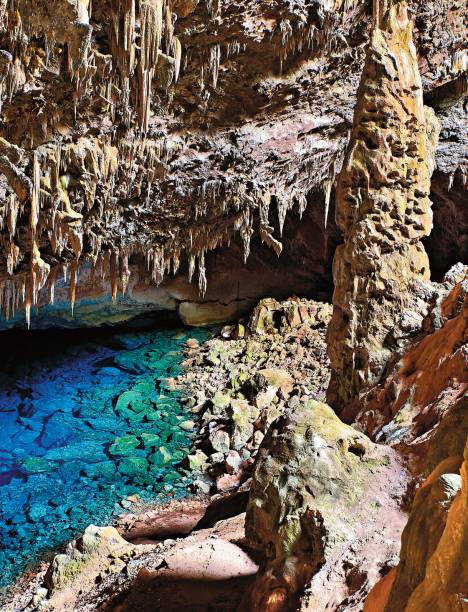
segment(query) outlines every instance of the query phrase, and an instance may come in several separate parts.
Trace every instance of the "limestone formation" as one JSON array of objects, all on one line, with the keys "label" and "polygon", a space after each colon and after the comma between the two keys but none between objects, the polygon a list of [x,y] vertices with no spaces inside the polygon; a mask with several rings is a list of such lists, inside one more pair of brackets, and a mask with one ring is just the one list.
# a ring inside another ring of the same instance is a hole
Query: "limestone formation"
[{"label": "limestone formation", "polygon": [[422,610],[437,610],[441,612],[460,612],[465,609],[468,596],[468,561],[466,553],[468,542],[468,441],[464,453],[464,461],[461,468],[461,477],[457,474],[443,473],[450,467],[446,464],[440,466],[439,471],[443,474],[429,479],[417,494],[408,523],[402,537],[402,551],[395,581],[385,608],[385,612],[404,610],[408,612],[418,612]]},{"label": "limestone formation", "polygon": [[105,562],[108,566],[117,561],[122,556],[132,550],[132,546],[127,543],[114,527],[97,527],[91,524],[85,531],[81,539],[70,546],[65,554],[56,555],[45,578],[45,584],[51,593],[64,588],[69,583],[74,581],[85,570],[96,571],[96,567],[103,571]]},{"label": "limestone formation", "polygon": [[468,432],[467,408],[468,404],[468,354],[466,349],[468,322],[468,287],[466,266],[458,265],[449,272],[441,286],[433,308],[422,326],[428,328],[428,333],[407,349],[390,369],[386,379],[346,407],[341,416],[348,422],[354,422],[373,439],[396,446],[411,456],[414,472],[428,474],[442,461],[448,457],[462,454]]},{"label": "limestone formation", "polygon": [[[19,311],[32,312],[55,299],[55,286],[61,300],[82,302],[95,297],[94,285],[87,283],[90,265],[99,281],[94,283],[113,297],[132,294],[140,279],[147,285],[158,284],[171,273],[198,280],[200,292],[185,290],[181,314],[186,321],[198,322],[197,301],[213,302],[213,295],[202,298],[210,278],[220,279],[210,268],[209,251],[233,244],[242,254],[235,263],[239,277],[243,259],[264,244],[275,256],[261,255],[263,270],[250,285],[261,285],[251,302],[290,282],[291,274],[308,283],[303,294],[315,297],[330,290],[329,267],[337,235],[333,217],[333,185],[341,164],[370,22],[370,4],[361,0],[274,2],[131,0],[3,0],[0,4],[0,96],[1,100],[0,151],[0,300],[2,313],[10,318]],[[419,7],[416,38],[425,88],[440,110],[447,99],[435,90],[463,78],[463,1],[415,3]],[[439,215],[460,202],[466,173],[463,166],[462,130],[450,127],[444,142],[452,149],[451,164],[440,166],[438,201],[448,202]],[[313,239],[287,242],[288,216],[302,216],[306,208],[313,210],[313,224],[302,231]],[[221,289],[213,288],[214,299],[223,298],[215,319],[232,318],[236,312]],[[448,258],[454,255],[438,231],[432,249],[435,253],[442,242]],[[151,288],[153,304],[167,308],[167,301]],[[264,288],[263,278],[275,272],[279,279]],[[223,257],[216,266],[226,275],[231,270]],[[453,125],[451,108],[442,109],[448,126]],[[237,292],[243,300],[252,296],[250,286]],[[275,255],[287,250],[276,270]],[[457,104],[464,91],[462,87],[455,97]],[[96,303],[93,310],[108,308]]]},{"label": "limestone formation", "polygon": [[[369,478],[379,479],[378,468],[389,464],[389,458],[384,451],[354,429],[343,424],[328,405],[313,401],[305,401],[273,423],[261,447],[253,478],[246,519],[246,536],[265,554],[265,562],[261,567],[252,593],[249,610],[266,612],[270,611],[297,610],[301,599],[301,609],[314,611],[330,609],[326,606],[337,605],[349,594],[344,576],[339,581],[337,577],[346,565],[342,547],[352,541],[356,552],[362,544],[357,533],[370,515],[365,518],[363,514]],[[320,583],[320,573],[304,595],[304,588],[323,566],[323,575],[328,575],[328,586]],[[380,555],[386,547],[381,545]],[[373,539],[367,535],[367,543]]]},{"label": "limestone formation", "polygon": [[412,37],[413,26],[405,2],[394,2],[372,34],[359,90],[353,128],[347,153],[336,189],[336,220],[344,235],[344,244],[336,249],[333,267],[335,286],[333,299],[334,309],[328,340],[333,374],[328,397],[335,405],[341,405],[356,396],[362,388],[378,381],[394,349],[408,335],[403,323],[407,311],[411,310],[411,293],[417,283],[427,282],[430,278],[429,261],[421,241],[432,229],[430,179],[434,166],[434,153],[440,128],[432,110],[424,106],[417,56]]},{"label": "limestone formation", "polygon": [[424,579],[427,563],[435,550],[446,525],[447,516],[450,506],[459,490],[461,485],[459,475],[448,473],[430,480],[417,492],[408,522],[402,535],[402,549],[400,555],[400,560],[391,594],[388,600],[386,608],[389,612],[404,612],[411,594]]}]

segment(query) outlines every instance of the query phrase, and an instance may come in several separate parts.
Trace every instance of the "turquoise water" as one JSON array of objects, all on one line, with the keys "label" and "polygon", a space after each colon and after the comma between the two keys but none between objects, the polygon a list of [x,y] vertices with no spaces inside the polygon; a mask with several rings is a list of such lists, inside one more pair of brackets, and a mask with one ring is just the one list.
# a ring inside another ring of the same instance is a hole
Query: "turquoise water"
[{"label": "turquoise water", "polygon": [[129,495],[137,494],[146,499],[177,497],[185,495],[191,481],[190,474],[179,465],[188,452],[194,435],[193,424],[180,398],[184,391],[173,391],[170,379],[180,374],[184,343],[190,337],[203,341],[209,334],[206,330],[171,329],[142,331],[35,333],[3,336],[0,376],[0,586],[4,586],[45,551],[51,549],[76,536],[90,523],[103,524],[122,509],[117,503]]}]

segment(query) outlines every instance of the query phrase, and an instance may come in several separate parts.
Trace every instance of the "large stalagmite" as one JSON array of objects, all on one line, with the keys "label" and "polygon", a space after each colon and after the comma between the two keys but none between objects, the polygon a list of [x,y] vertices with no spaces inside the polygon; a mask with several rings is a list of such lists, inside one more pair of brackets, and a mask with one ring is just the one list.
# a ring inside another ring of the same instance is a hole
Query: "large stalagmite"
[{"label": "large stalagmite", "polygon": [[351,137],[343,168],[338,180],[336,195],[336,220],[344,235],[344,244],[338,247],[334,261],[334,311],[328,338],[333,373],[328,400],[338,406],[353,397],[364,387],[379,380],[392,351],[404,335],[403,328],[409,315],[411,291],[415,283],[429,281],[429,260],[420,240],[431,232],[430,178],[434,167],[434,153],[439,131],[438,123],[432,110],[424,106],[421,81],[412,34],[413,25],[404,2],[395,2],[379,21],[380,25],[373,30],[359,90]]}]

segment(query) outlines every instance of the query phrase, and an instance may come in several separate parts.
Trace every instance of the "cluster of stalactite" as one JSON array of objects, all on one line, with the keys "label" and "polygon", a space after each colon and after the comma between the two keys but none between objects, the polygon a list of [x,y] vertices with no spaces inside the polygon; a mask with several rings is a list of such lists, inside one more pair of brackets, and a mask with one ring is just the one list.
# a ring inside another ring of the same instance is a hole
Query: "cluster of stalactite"
[{"label": "cluster of stalactite", "polygon": [[[177,2],[166,0],[66,0],[49,3],[26,0],[5,0],[0,3],[0,34],[4,50],[0,52],[0,99],[10,104],[16,94],[45,73],[59,75],[70,85],[75,121],[87,113],[85,101],[100,100],[102,116],[109,116],[114,129],[95,129],[95,135],[62,137],[63,119],[59,109],[51,107],[42,113],[42,138],[31,134],[29,146],[10,143],[8,121],[4,121],[0,143],[0,170],[8,183],[0,206],[0,249],[5,271],[0,274],[0,307],[7,319],[24,306],[28,323],[31,309],[40,305],[46,292],[53,303],[56,279],[68,278],[71,308],[75,303],[80,265],[91,260],[98,274],[107,279],[114,299],[119,291],[125,292],[130,272],[129,260],[134,256],[145,259],[153,281],[159,284],[168,273],[176,273],[183,257],[187,256],[189,279],[197,272],[200,292],[206,291],[206,253],[240,236],[247,260],[252,236],[256,234],[279,255],[282,251],[281,234],[287,212],[294,208],[302,215],[307,204],[307,194],[321,187],[326,195],[325,226],[332,186],[341,163],[346,138],[337,138],[337,150],[312,152],[300,167],[283,168],[269,182],[252,180],[248,186],[242,177],[199,177],[186,184],[178,178],[163,188],[162,184],[170,170],[170,158],[179,145],[176,137],[169,142],[163,130],[151,128],[151,114],[155,107],[154,89],[165,91],[180,77],[183,46],[175,32]],[[306,49],[313,52],[330,45],[336,21],[332,11],[324,11],[319,27],[294,25],[292,34],[285,20],[278,22],[277,33],[281,61]],[[244,52],[246,42],[233,38],[222,44],[215,42],[202,49],[202,81],[208,77],[215,88],[218,82],[221,62]],[[105,14],[107,48],[97,45],[93,33],[92,13]],[[213,22],[221,18],[223,6],[213,0],[204,8]],[[270,220],[270,207],[276,207],[279,231],[276,236]]]},{"label": "cluster of stalactite", "polygon": [[110,54],[102,54],[92,43],[92,27],[90,23],[92,4],[90,0],[57,1],[51,4],[21,0],[5,0],[0,7],[0,25],[9,40],[11,51],[3,51],[1,59],[1,86],[9,100],[24,81],[25,65],[30,69],[31,52],[30,45],[43,36],[45,48],[34,59],[44,70],[52,59],[57,48],[63,51],[64,69],[75,86],[75,103],[95,87],[104,100],[121,113],[122,119],[131,125],[135,110],[139,128],[144,132],[148,130],[150,113],[153,81],[162,89],[166,89],[178,79],[182,55],[181,44],[174,32],[175,16],[172,12],[170,0],[111,0],[105,8],[110,14],[109,36]]},{"label": "cluster of stalactite", "polygon": [[[301,216],[307,205],[307,194],[321,187],[328,196],[338,169],[336,159],[343,155],[345,140],[340,143],[341,150],[311,156],[295,176],[294,187],[288,189],[279,176],[276,184],[248,186],[240,179],[223,179],[205,180],[188,195],[194,203],[193,218],[189,227],[156,228],[162,244],[153,244],[146,227],[140,241],[131,234],[109,239],[109,228],[121,226],[123,216],[131,210],[119,206],[118,202],[137,202],[134,222],[138,223],[138,212],[147,202],[158,198],[158,182],[167,170],[168,146],[166,140],[121,141],[116,148],[104,139],[83,138],[78,143],[40,146],[34,153],[32,182],[23,174],[28,189],[23,200],[13,193],[0,210],[4,232],[0,232],[1,249],[8,254],[8,276],[0,284],[0,306],[7,318],[24,305],[28,322],[31,308],[39,304],[39,291],[45,286],[52,304],[56,280],[64,276],[69,279],[69,297],[72,309],[75,301],[80,264],[91,261],[102,278],[108,278],[114,300],[119,290],[125,293],[130,274],[129,261],[132,256],[144,258],[153,281],[158,285],[168,273],[177,273],[183,256],[187,255],[189,280],[197,270],[201,295],[206,289],[205,255],[209,251],[229,243],[237,233],[242,239],[245,261],[249,255],[252,236],[257,233],[263,241],[279,255],[282,249],[280,237],[287,211],[294,208]],[[27,262],[28,255],[17,244],[33,244],[28,269],[15,274],[17,264]],[[280,235],[275,238],[269,210],[276,207],[277,223],[280,229]],[[28,222],[27,227],[17,221],[26,215]]]},{"label": "cluster of stalactite", "polygon": [[143,132],[148,131],[151,108],[151,100],[154,80],[156,80],[159,87],[166,90],[179,77],[182,55],[181,43],[174,33],[174,18],[170,2],[166,0],[129,0],[111,0],[112,22],[110,41],[112,56],[118,67],[119,73],[119,85],[121,92],[122,107],[129,110],[123,118],[130,127],[132,119],[130,111],[132,99],[137,111],[138,123]]}]

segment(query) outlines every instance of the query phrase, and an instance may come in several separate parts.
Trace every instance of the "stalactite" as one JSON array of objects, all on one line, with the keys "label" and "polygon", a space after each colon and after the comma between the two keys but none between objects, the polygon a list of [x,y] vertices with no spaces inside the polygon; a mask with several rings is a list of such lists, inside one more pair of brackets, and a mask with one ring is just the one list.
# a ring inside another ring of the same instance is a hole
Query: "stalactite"
[{"label": "stalactite", "polygon": [[229,41],[226,47],[226,53],[225,51],[226,59],[232,58],[231,57],[239,55],[241,53],[245,52],[246,48],[246,43],[241,43],[237,40],[231,40],[233,41]]},{"label": "stalactite", "polygon": [[125,295],[127,290],[130,277],[131,274],[128,261],[128,254],[124,253],[120,258],[120,277],[122,289],[122,294]]},{"label": "stalactite", "polygon": [[149,124],[151,101],[153,79],[160,51],[163,28],[163,0],[144,0],[141,4],[140,12],[141,14],[141,43],[139,69],[139,90],[138,111],[139,123],[144,133],[148,130]]},{"label": "stalactite", "polygon": [[69,290],[69,300],[71,308],[72,314],[74,314],[74,308],[76,300],[77,278],[78,267],[78,263],[77,258],[71,261],[69,273],[70,271]]},{"label": "stalactite", "polygon": [[110,257],[110,276],[111,290],[112,300],[115,304],[117,298],[118,286],[118,252],[113,251]]},{"label": "stalactite", "polygon": [[286,200],[282,196],[277,196],[277,208],[278,220],[280,231],[280,235],[282,235],[285,220],[288,209],[288,204]]},{"label": "stalactite", "polygon": [[220,11],[220,0],[207,0],[207,10],[209,15],[213,18],[217,17],[219,15]]},{"label": "stalactite", "polygon": [[189,256],[188,281],[191,282],[192,280],[195,269],[196,261],[195,255],[191,254]]},{"label": "stalactite", "polygon": [[170,0],[167,0],[164,12],[165,24],[165,45],[166,53],[170,55],[172,47],[174,32],[173,19],[173,15]]},{"label": "stalactite", "polygon": [[55,267],[51,269],[48,280],[49,298],[49,304],[53,305],[54,304],[55,296],[55,285],[58,272],[59,268],[59,266],[55,266]]},{"label": "stalactite", "polygon": [[180,70],[182,55],[182,47],[180,42],[178,38],[174,36],[171,47],[175,63],[174,81],[177,82],[179,78]]},{"label": "stalactite", "polygon": [[19,246],[15,245],[13,241],[8,244],[7,251],[6,266],[7,274],[12,275],[17,264],[20,252]]},{"label": "stalactite", "polygon": [[373,0],[373,13],[374,25],[377,29],[381,27],[382,20],[388,8],[388,0]]},{"label": "stalactite", "polygon": [[209,57],[209,68],[212,79],[212,87],[216,88],[218,80],[219,74],[219,70],[221,55],[221,48],[219,44],[215,44],[210,48]]},{"label": "stalactite", "polygon": [[31,196],[30,217],[31,243],[33,246],[35,239],[36,229],[39,218],[40,206],[40,171],[39,158],[37,152],[34,152],[33,159],[33,187]]},{"label": "stalactite", "polygon": [[11,241],[15,235],[16,231],[16,227],[19,209],[19,202],[15,194],[11,194],[6,202],[6,207],[7,226],[9,235]]},{"label": "stalactite", "polygon": [[[122,75],[127,77],[132,74],[135,67],[135,0],[111,0],[113,31],[113,36],[111,37],[112,51],[112,55],[116,59],[118,67]],[[120,27],[123,22],[123,28]]]},{"label": "stalactite", "polygon": [[207,285],[206,273],[205,260],[205,252],[203,251],[198,255],[199,283],[199,292],[201,296],[205,296]]}]

